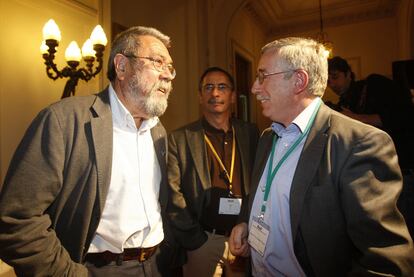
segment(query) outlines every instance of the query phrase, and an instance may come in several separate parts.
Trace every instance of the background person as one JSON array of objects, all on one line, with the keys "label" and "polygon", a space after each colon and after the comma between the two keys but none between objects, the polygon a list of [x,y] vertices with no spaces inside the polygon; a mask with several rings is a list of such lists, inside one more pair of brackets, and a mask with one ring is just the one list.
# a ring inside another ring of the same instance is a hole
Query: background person
[{"label": "background person", "polygon": [[407,223],[411,236],[414,237],[414,129],[414,124],[412,121],[414,117],[414,107],[410,98],[410,92],[401,85],[396,82],[381,75],[376,74],[372,74],[363,80],[356,81],[351,68],[345,59],[338,56],[328,60],[328,84],[334,92],[341,96],[337,105],[342,113],[355,119],[380,128],[387,132],[393,139],[397,152],[399,163],[403,176],[403,190],[398,201],[398,206],[403,214]]},{"label": "background person", "polygon": [[234,263],[234,258],[229,251],[227,241],[231,230],[236,222],[240,207],[238,203],[249,193],[250,175],[258,137],[258,131],[255,125],[241,121],[231,117],[231,106],[235,101],[236,95],[233,78],[229,73],[218,67],[210,67],[202,75],[199,82],[199,98],[203,117],[173,132],[169,136],[168,180],[171,190],[168,212],[174,233],[179,243],[187,252],[187,262],[183,268],[184,276],[244,276],[243,268]]}]

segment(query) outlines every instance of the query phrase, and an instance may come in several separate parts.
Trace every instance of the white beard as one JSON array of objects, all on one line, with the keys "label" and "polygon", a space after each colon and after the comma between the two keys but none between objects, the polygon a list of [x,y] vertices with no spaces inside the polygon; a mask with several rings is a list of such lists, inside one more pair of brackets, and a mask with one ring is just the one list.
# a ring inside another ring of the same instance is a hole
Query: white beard
[{"label": "white beard", "polygon": [[[165,112],[168,105],[168,98],[170,93],[172,89],[171,83],[161,80],[157,81],[152,87],[141,78],[137,76],[136,78],[130,79],[129,83],[130,95],[133,99],[133,100],[139,107],[146,114],[150,117],[161,116]],[[161,89],[165,92],[160,92],[159,89]]]}]

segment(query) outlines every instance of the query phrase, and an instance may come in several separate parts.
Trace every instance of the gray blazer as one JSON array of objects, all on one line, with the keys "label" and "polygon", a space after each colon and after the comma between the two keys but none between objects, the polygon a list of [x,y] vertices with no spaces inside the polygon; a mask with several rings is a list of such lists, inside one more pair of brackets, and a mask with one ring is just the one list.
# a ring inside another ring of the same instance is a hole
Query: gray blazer
[{"label": "gray blazer", "polygon": [[[334,111],[322,104],[306,141],[293,178],[290,195],[290,210],[292,234],[295,254],[307,276],[372,276],[386,273],[398,276],[413,276],[414,257],[413,244],[402,217],[395,206],[402,187],[401,175],[393,142],[387,134],[380,130],[351,119]],[[250,198],[248,211],[250,212],[255,193],[271,149],[273,132],[269,129],[262,136],[259,142],[254,169],[252,175],[252,193]],[[248,219],[247,213],[244,220]]]},{"label": "gray blazer", "polygon": [[[29,127],[16,151],[11,163],[0,194],[0,258],[14,267],[17,274],[27,276],[87,276],[87,270],[81,263],[94,235],[98,225],[109,187],[112,163],[112,139],[113,129],[108,90],[106,89],[98,94],[84,97],[74,97],[66,98],[42,110]],[[158,124],[151,131],[162,174],[162,182],[159,196],[163,213],[167,202],[166,150],[166,132],[162,125]]]},{"label": "gray blazer", "polygon": [[[171,190],[170,199],[167,211],[172,227],[173,232],[181,246],[187,249],[194,249],[198,248],[207,240],[207,236],[204,231],[199,222],[203,210],[210,201],[210,192],[211,184],[207,152],[204,139],[204,131],[200,120],[189,124],[173,132],[169,136],[168,175],[168,179]],[[234,120],[233,124],[236,136],[237,150],[240,155],[244,187],[244,191],[248,193],[250,190],[250,175],[255,153],[258,137],[258,131],[255,125],[238,120]]]}]

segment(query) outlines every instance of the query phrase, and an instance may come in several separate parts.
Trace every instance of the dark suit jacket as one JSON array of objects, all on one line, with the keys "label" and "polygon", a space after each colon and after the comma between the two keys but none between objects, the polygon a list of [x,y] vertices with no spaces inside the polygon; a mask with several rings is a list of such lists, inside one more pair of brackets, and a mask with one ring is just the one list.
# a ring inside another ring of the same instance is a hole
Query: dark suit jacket
[{"label": "dark suit jacket", "polygon": [[[168,179],[171,190],[169,204],[167,210],[173,231],[179,243],[186,249],[197,249],[207,240],[207,236],[204,231],[199,222],[203,210],[209,202],[211,184],[208,161],[207,151],[204,139],[204,131],[200,120],[183,127],[173,132],[169,136],[168,173]],[[244,189],[248,193],[250,190],[250,174],[254,158],[258,135],[258,131],[255,125],[238,120],[234,120],[233,125],[235,129],[237,148],[241,161]]]},{"label": "dark suit jacket", "polygon": [[[336,112],[322,104],[306,141],[293,178],[290,195],[290,212],[292,232],[296,257],[308,276],[365,276],[383,273],[395,274],[397,276],[413,276],[414,256],[413,245],[402,217],[395,206],[402,187],[401,175],[393,143],[389,136],[380,130],[351,119]],[[249,203],[249,212],[259,182],[271,149],[273,132],[269,129],[262,136],[259,142],[254,169],[252,175],[252,192]]]},{"label": "dark suit jacket", "polygon": [[[84,97],[70,97],[56,103],[41,111],[31,124],[18,147],[12,160],[0,194],[0,258],[14,267],[17,274],[27,276],[87,276],[86,268],[80,264],[96,231],[104,205],[110,181],[112,162],[112,143],[113,131],[108,89],[98,94]],[[159,123],[151,132],[162,174],[162,181],[160,192],[160,201],[162,210],[164,213],[167,199],[166,154],[166,131]]]}]

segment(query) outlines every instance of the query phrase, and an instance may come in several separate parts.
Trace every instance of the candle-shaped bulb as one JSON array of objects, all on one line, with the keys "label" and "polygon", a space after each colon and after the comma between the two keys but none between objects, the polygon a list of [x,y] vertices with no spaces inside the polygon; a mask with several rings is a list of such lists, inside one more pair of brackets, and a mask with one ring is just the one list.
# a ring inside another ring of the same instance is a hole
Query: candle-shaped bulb
[{"label": "candle-shaped bulb", "polygon": [[41,54],[48,54],[48,50],[49,48],[46,44],[44,40],[43,40],[41,44],[40,49]]},{"label": "candle-shaped bulb", "polygon": [[82,56],[85,57],[94,57],[95,55],[95,50],[93,50],[93,46],[91,40],[89,39],[87,39],[83,45],[82,48]]},{"label": "candle-shaped bulb", "polygon": [[82,58],[81,51],[76,41],[72,41],[67,48],[65,52],[65,57],[66,61],[76,61],[80,62],[81,58]]},{"label": "candle-shaped bulb", "polygon": [[100,25],[97,25],[92,32],[90,38],[92,42],[93,45],[98,44],[105,46],[106,46],[107,42],[107,39],[103,29]]},{"label": "candle-shaped bulb", "polygon": [[53,19],[51,19],[44,25],[43,30],[43,38],[44,40],[53,39],[59,41],[61,40],[61,34],[58,26]]}]

